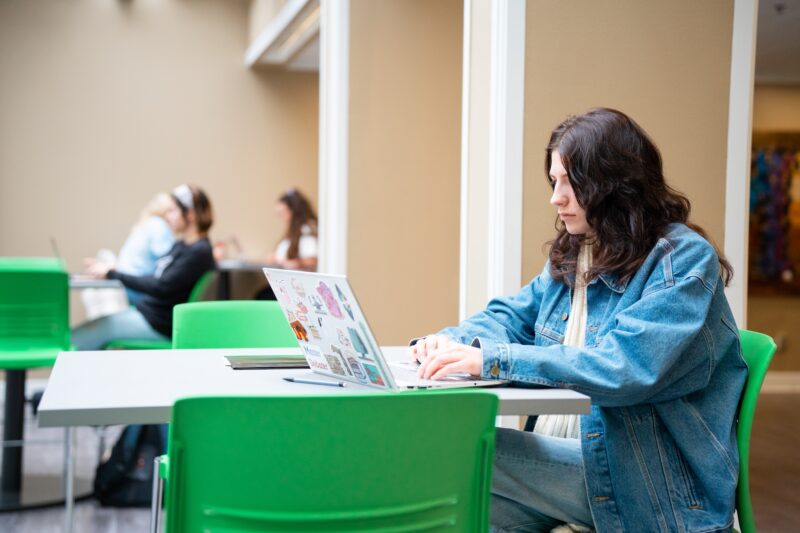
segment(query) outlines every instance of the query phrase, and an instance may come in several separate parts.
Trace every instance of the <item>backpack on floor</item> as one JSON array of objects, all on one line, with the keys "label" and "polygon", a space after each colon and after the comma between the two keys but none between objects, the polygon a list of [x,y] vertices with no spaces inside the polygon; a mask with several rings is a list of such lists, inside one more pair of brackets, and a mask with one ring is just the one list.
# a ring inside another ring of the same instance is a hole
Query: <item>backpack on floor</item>
[{"label": "backpack on floor", "polygon": [[94,494],[102,506],[127,507],[149,507],[151,502],[153,477],[153,460],[166,452],[168,425],[161,425],[131,425],[126,427],[113,447],[109,459],[97,467],[94,483]]}]

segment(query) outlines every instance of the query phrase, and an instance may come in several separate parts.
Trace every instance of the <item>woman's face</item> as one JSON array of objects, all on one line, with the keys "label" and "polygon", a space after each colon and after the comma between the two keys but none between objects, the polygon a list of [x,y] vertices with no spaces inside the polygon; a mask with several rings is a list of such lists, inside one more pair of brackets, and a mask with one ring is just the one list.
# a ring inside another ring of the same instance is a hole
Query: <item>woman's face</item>
[{"label": "woman's face", "polygon": [[551,165],[549,173],[550,180],[553,187],[553,194],[549,202],[557,208],[559,216],[565,225],[567,232],[573,235],[587,234],[591,229],[587,222],[585,210],[579,205],[558,151],[554,150],[551,155]]},{"label": "woman's face", "polygon": [[187,227],[187,222],[179,206],[173,200],[170,206],[164,214],[165,219],[174,233],[177,234],[184,232]]},{"label": "woman's face", "polygon": [[292,216],[291,210],[289,208],[286,204],[282,202],[278,202],[276,206],[276,214],[278,218],[284,226],[284,227],[288,228],[291,222]]}]

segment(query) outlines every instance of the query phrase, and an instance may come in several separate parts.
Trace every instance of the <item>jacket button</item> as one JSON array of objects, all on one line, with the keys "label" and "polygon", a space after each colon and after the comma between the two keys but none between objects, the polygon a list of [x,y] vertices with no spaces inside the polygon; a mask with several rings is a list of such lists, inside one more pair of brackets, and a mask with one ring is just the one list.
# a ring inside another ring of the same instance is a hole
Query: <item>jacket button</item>
[{"label": "jacket button", "polygon": [[566,321],[568,319],[568,315],[567,313],[563,313],[561,317],[562,321]]}]

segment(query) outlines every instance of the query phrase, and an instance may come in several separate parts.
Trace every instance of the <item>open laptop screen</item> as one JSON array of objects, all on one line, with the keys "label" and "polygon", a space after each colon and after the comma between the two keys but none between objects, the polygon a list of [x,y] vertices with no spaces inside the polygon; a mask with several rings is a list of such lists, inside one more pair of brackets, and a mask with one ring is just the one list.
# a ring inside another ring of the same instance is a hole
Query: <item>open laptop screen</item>
[{"label": "open laptop screen", "polygon": [[393,377],[352,291],[351,287],[344,276],[265,268],[264,272],[312,370],[318,373],[382,389],[396,389]]}]

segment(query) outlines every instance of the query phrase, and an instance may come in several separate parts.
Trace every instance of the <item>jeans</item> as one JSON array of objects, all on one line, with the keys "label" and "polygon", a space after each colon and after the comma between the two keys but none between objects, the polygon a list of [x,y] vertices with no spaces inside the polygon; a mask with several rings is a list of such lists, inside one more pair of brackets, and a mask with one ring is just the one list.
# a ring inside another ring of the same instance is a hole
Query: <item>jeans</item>
[{"label": "jeans", "polygon": [[491,513],[491,532],[547,532],[563,523],[572,523],[593,528],[593,523],[584,478],[584,472],[580,440],[559,438],[498,427],[497,432],[492,490]]},{"label": "jeans", "polygon": [[78,350],[102,350],[108,342],[117,339],[128,339],[168,341],[169,338],[154,330],[141,313],[133,307],[125,310],[92,320],[84,323],[72,330],[71,339]]}]

